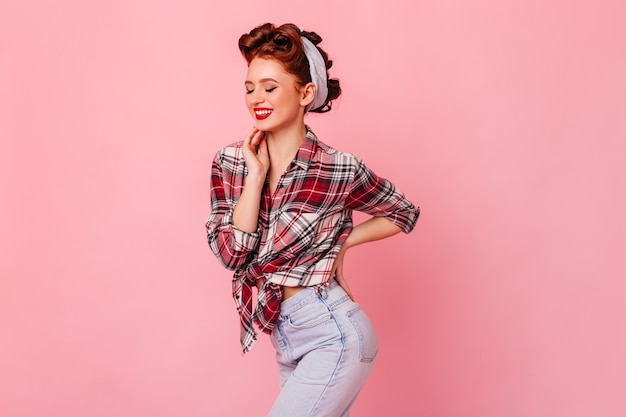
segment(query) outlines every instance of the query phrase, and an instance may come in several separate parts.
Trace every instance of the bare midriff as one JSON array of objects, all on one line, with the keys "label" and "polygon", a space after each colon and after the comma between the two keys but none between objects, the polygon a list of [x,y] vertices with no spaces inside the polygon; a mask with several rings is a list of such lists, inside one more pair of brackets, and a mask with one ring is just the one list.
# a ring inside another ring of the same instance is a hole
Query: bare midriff
[{"label": "bare midriff", "polygon": [[284,286],[282,287],[283,291],[283,300],[285,300],[296,294],[306,288],[307,287],[300,287],[302,286],[296,287],[290,287]]}]

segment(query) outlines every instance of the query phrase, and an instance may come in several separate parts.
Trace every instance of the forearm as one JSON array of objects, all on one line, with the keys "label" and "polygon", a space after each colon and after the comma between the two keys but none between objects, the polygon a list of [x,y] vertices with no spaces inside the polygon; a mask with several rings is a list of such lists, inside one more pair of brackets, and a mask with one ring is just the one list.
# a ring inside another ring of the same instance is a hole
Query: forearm
[{"label": "forearm", "polygon": [[232,220],[234,226],[241,230],[249,233],[253,233],[257,230],[261,196],[264,180],[259,177],[247,176],[245,182],[244,189],[233,211]]},{"label": "forearm", "polygon": [[345,249],[365,243],[386,238],[394,235],[400,232],[402,229],[383,217],[373,217],[368,220],[354,227],[344,244]]}]

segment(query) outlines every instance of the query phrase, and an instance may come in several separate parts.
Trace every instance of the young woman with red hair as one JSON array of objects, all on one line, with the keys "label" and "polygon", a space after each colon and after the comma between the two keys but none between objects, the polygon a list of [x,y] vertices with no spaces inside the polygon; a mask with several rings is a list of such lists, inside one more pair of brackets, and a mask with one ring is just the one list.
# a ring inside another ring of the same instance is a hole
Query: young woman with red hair
[{"label": "young woman with red hair", "polygon": [[[249,66],[245,83],[245,102],[256,124],[243,141],[221,148],[213,161],[211,181],[211,213],[206,224],[210,248],[226,268],[233,270],[233,295],[241,321],[241,341],[244,354],[250,350],[257,337],[253,324],[271,336],[280,372],[281,390],[269,415],[275,417],[322,416],[346,416],[373,367],[378,350],[376,335],[365,313],[353,299],[342,269],[345,253],[350,247],[412,230],[420,212],[392,183],[368,170],[361,159],[349,153],[338,151],[319,140],[303,120],[307,112],[329,112],[333,101],[341,94],[339,80],[327,77],[333,63],[318,45],[322,39],[315,33],[300,30],[297,26],[264,24],[241,36],[238,45]],[[359,210],[373,217],[353,227],[352,210]],[[253,289],[257,290],[256,302],[253,306]]]}]

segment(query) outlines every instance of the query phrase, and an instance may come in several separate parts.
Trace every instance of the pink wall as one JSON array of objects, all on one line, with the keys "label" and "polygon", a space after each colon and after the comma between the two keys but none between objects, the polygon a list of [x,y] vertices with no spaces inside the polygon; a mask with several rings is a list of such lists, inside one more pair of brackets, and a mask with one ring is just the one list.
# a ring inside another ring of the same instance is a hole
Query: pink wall
[{"label": "pink wall", "polygon": [[344,88],[344,96],[332,112],[308,120],[323,140],[361,155],[372,168],[396,182],[424,210],[414,234],[354,249],[348,256],[347,273],[358,300],[365,306],[381,336],[380,361],[354,410],[354,416],[512,417],[521,416],[626,416],[625,192],[626,120],[626,8],[623,1],[370,1],[301,3],[290,1],[239,2],[179,1],[6,1],[0,7],[0,416],[13,417],[264,416],[278,388],[270,343],[265,337],[245,359],[239,355],[237,317],[229,294],[230,276],[210,254],[202,228],[209,209],[209,162],[219,146],[243,137],[252,124],[242,102],[245,65],[236,48],[237,36],[259,23],[292,21],[322,34]]}]

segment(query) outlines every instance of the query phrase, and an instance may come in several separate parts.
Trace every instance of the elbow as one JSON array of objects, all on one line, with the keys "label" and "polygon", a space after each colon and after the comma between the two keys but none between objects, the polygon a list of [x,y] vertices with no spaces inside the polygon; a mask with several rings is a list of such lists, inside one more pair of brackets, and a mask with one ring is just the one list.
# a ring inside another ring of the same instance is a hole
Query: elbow
[{"label": "elbow", "polygon": [[410,204],[410,206],[406,207],[401,210],[397,210],[390,219],[393,223],[401,229],[401,231],[407,234],[411,232],[414,228],[419,217],[420,213],[420,208]]},{"label": "elbow", "polygon": [[231,257],[227,257],[221,256],[218,254],[217,256],[220,262],[224,268],[231,271],[235,271],[239,269],[244,265],[245,265],[246,261],[247,258],[243,257],[242,256],[243,260],[240,258]]},{"label": "elbow", "polygon": [[247,261],[251,251],[242,251],[234,250],[231,246],[227,244],[228,240],[224,241],[216,238],[211,239],[209,235],[208,243],[212,251],[224,268],[234,271],[241,268]]},{"label": "elbow", "polygon": [[407,233],[411,232],[413,230],[420,215],[420,208],[415,206],[411,204],[411,209],[409,213],[407,226],[404,231]]}]

